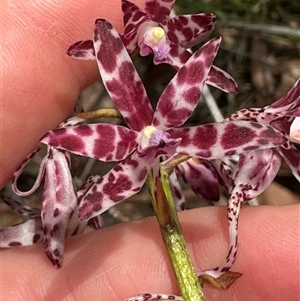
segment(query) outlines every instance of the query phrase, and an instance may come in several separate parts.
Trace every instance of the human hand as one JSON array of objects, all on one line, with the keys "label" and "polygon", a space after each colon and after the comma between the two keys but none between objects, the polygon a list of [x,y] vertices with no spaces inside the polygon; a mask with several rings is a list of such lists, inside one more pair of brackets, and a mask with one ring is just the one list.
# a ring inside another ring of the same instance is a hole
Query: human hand
[{"label": "human hand", "polygon": [[[1,185],[5,184],[21,161],[37,144],[40,137],[48,130],[57,126],[71,111],[80,90],[98,77],[96,62],[82,62],[71,59],[64,53],[69,45],[75,41],[89,37],[93,29],[93,20],[99,17],[106,17],[121,31],[121,14],[119,1],[101,1],[101,5],[92,1],[77,2],[73,1],[63,2],[59,0],[37,3],[7,0],[2,4],[3,10],[2,26],[3,30],[2,103]],[[2,300],[92,300],[119,301],[136,294],[149,292],[178,293],[177,286],[160,237],[159,230],[153,217],[145,220],[116,226],[76,237],[67,239],[64,266],[59,270],[53,268],[44,254],[41,244],[30,247],[2,250],[2,271],[5,276],[2,281]],[[243,208],[241,216],[239,233],[240,245],[238,259],[232,270],[245,273],[227,292],[206,286],[207,301],[214,300],[298,300],[299,292],[299,205],[292,206]],[[226,210],[222,208],[204,208],[185,212],[180,214],[183,229],[197,270],[214,267],[223,261],[227,246],[227,231]]]},{"label": "human hand", "polygon": [[[64,265],[59,271],[53,267],[45,255],[41,243],[30,247],[1,250],[2,262],[2,300],[14,301],[19,300],[49,301],[56,300],[86,300],[121,301],[128,297],[147,292],[173,293],[178,294],[178,289],[160,234],[158,226],[154,218],[148,218],[143,220],[122,224],[70,238],[66,242]],[[299,296],[299,207],[295,205],[278,207],[269,206],[257,207],[244,207],[240,217],[239,239],[240,245],[238,258],[232,270],[244,273],[228,290],[221,290],[205,285],[204,290],[207,301],[219,300],[256,301],[280,301],[284,300],[297,301]],[[227,253],[227,230],[226,209],[221,207],[207,207],[180,213],[180,219],[192,258],[198,270],[207,269],[218,265]]]},{"label": "human hand", "polygon": [[[75,60],[67,56],[66,52],[69,46],[75,41],[93,36],[94,20],[98,17],[104,17],[110,20],[118,30],[122,30],[122,15],[120,1],[102,0],[98,2],[89,0],[84,2],[55,0],[43,1],[7,1],[1,2],[2,10],[2,67],[1,81],[2,85],[0,164],[1,168],[0,181],[0,188],[4,186],[23,159],[38,145],[38,141],[45,132],[54,128],[66,118],[73,108],[80,90],[93,82],[100,76],[95,62],[84,62]],[[143,0],[138,0],[134,2],[141,5]]]}]

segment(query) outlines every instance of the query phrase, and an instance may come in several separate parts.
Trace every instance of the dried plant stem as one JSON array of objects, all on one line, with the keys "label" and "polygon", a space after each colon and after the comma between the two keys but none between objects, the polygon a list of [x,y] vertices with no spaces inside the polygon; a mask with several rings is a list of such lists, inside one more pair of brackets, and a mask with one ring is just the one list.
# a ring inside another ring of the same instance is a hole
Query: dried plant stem
[{"label": "dried plant stem", "polygon": [[151,196],[152,202],[156,215],[164,242],[181,292],[182,297],[186,301],[205,301],[202,288],[194,268],[183,236],[181,227],[178,218],[169,181],[169,176],[168,172],[164,170],[162,166],[160,171],[161,177],[156,179],[156,183],[153,183],[153,177],[149,174],[147,181]]}]

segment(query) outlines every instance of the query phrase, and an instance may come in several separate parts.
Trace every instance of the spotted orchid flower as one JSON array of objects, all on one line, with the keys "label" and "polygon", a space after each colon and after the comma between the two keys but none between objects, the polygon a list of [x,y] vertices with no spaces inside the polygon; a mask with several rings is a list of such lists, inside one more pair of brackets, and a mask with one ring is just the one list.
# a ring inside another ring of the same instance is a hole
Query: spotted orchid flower
[{"label": "spotted orchid flower", "polygon": [[[5,204],[9,206],[12,210],[16,212],[23,218],[23,222],[0,230],[0,248],[7,248],[32,245],[45,240],[44,233],[45,230],[43,225],[41,209],[31,207],[21,202],[12,199],[6,196],[2,195],[1,198]],[[65,234],[65,238],[83,233],[87,225],[95,229],[103,228],[104,224],[101,215],[87,221],[80,221],[78,218],[78,205],[76,210],[71,213],[71,216],[66,219],[69,221]],[[56,251],[51,249],[57,245],[51,242],[50,252],[46,248],[46,252],[52,263],[58,267],[62,266],[64,239],[53,238],[61,241],[56,243],[62,247],[59,249],[60,253],[57,260],[50,256]],[[82,197],[88,187],[82,187],[77,193],[78,197]],[[65,231],[63,226],[63,229],[57,230],[61,232]],[[58,227],[62,227],[61,223]],[[44,207],[43,210],[47,210]]]},{"label": "spotted orchid flower", "polygon": [[[48,145],[47,153],[40,165],[39,172],[35,182],[31,189],[27,191],[19,191],[17,183],[18,179],[29,162],[41,151],[40,146],[36,149],[24,159],[20,166],[14,174],[12,181],[12,189],[18,196],[25,197],[31,195],[43,182],[44,190],[41,210],[31,208],[23,204],[4,197],[4,201],[14,210],[24,216],[30,217],[30,219],[18,225],[1,230],[1,247],[9,247],[30,245],[43,240],[45,252],[52,263],[58,267],[62,266],[64,247],[64,243],[65,237],[82,233],[88,222],[83,222],[78,219],[78,205],[77,198],[87,190],[84,186],[77,194],[70,171],[70,155],[65,151]],[[81,118],[73,117],[66,122],[61,124],[59,128],[61,129],[65,127],[83,122]],[[93,221],[93,225],[98,224]]]},{"label": "spotted orchid flower", "polygon": [[198,103],[202,89],[209,72],[220,43],[220,38],[211,40],[201,47],[186,63],[178,72],[163,92],[159,100],[155,112],[152,108],[144,87],[118,34],[111,24],[105,20],[99,18],[95,23],[94,38],[94,44],[99,70],[105,86],[112,99],[128,125],[129,129],[121,126],[104,123],[72,126],[48,132],[41,140],[42,143],[80,155],[91,157],[105,162],[114,161],[121,161],[109,172],[93,184],[80,203],[79,215],[80,219],[88,219],[100,214],[121,201],[139,192],[146,180],[149,171],[154,169],[154,176],[157,175],[160,157],[170,157],[177,153],[185,154],[202,159],[218,159],[224,156],[255,149],[273,147],[283,143],[285,139],[282,135],[271,127],[263,126],[253,122],[226,122],[204,125],[188,128],[177,128],[183,125],[190,116]]},{"label": "spotted orchid flower", "polygon": [[[168,1],[164,0],[146,0],[144,12],[139,7],[127,0],[122,0],[122,9],[124,13],[124,31],[121,38],[129,53],[132,53],[139,46],[141,56],[145,56],[154,53],[154,64],[166,63],[172,65],[176,70],[180,69],[192,54],[186,49],[199,43],[213,30],[215,19],[215,15],[208,13],[203,13],[191,15],[182,15],[170,18],[170,16],[175,0]],[[223,70],[213,65],[212,65],[207,78],[206,83],[216,87],[228,93],[237,93],[237,85],[230,75]],[[92,40],[86,40],[77,42],[70,46],[67,52],[70,56],[80,59],[92,60],[96,59],[94,45]]]},{"label": "spotted orchid flower", "polygon": [[[10,238],[14,240],[10,245],[17,246],[16,241],[20,245],[26,245],[30,244],[30,237],[32,237],[31,244],[43,239],[45,252],[48,257],[55,266],[60,267],[62,263],[63,252],[64,248],[64,241],[70,217],[77,205],[77,196],[73,184],[73,180],[69,170],[70,161],[67,152],[52,147],[48,147],[47,154],[42,161],[36,181],[32,188],[28,191],[24,192],[19,190],[17,186],[17,181],[19,176],[33,157],[31,154],[25,159],[20,167],[15,173],[12,182],[12,188],[17,195],[25,197],[33,193],[41,184],[44,180],[44,188],[41,214],[39,218],[34,219],[12,228],[14,235]],[[9,237],[9,229],[2,234],[6,236],[6,241]],[[35,155],[40,152],[38,150],[34,152]],[[40,232],[42,226],[43,236]],[[19,232],[19,236],[15,235]]]},{"label": "spotted orchid flower", "polygon": [[274,148],[254,150],[244,153],[240,157],[238,162],[234,161],[229,158],[213,161],[212,162],[221,177],[228,188],[231,195],[228,201],[228,208],[227,215],[229,226],[230,247],[226,260],[222,265],[212,270],[205,271],[199,274],[218,278],[228,271],[236,260],[238,244],[238,237],[237,233],[238,227],[238,221],[241,204],[256,197],[264,191],[271,183],[274,179],[281,165],[281,158],[284,158],[291,169],[296,178],[300,181],[300,152],[289,142],[290,130],[292,122],[298,118],[293,116],[300,116],[299,112],[300,98],[300,78],[289,92],[273,104],[260,109],[244,109],[235,113],[228,118],[228,120],[248,120],[260,122],[260,124],[271,125],[279,131],[287,138],[285,143]]},{"label": "spotted orchid flower", "polygon": [[262,149],[249,151],[241,155],[238,162],[234,161],[229,158],[214,161],[213,164],[219,172],[222,178],[227,185],[230,195],[227,208],[227,216],[229,227],[229,250],[224,263],[213,269],[202,271],[198,275],[204,278],[211,277],[218,281],[222,275],[228,272],[237,258],[238,244],[238,222],[240,210],[242,203],[250,200],[256,197],[264,191],[268,187],[275,177],[280,167],[281,163],[280,156],[271,148],[269,149]]},{"label": "spotted orchid flower", "polygon": [[290,142],[290,138],[293,138],[294,128],[298,121],[300,116],[300,77],[290,90],[290,91],[274,103],[263,108],[257,108],[243,109],[232,114],[227,120],[249,120],[258,122],[263,125],[269,125],[281,132],[286,137],[287,141],[283,144],[274,149],[275,153],[283,158],[296,178],[300,183],[300,153],[296,147]]}]

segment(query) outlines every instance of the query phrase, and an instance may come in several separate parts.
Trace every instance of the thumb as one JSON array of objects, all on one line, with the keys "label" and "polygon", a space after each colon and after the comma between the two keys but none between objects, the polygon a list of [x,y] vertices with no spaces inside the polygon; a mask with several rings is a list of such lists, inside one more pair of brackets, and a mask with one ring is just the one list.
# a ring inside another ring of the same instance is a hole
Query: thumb
[{"label": "thumb", "polygon": [[[122,16],[120,0],[83,1],[73,1],[51,0],[44,1],[6,0],[2,5],[3,61],[1,75],[2,87],[1,130],[0,163],[1,169],[0,188],[6,183],[23,158],[37,145],[40,137],[48,130],[55,127],[66,118],[73,107],[80,90],[97,79],[98,73],[95,61],[85,62],[75,60],[67,56],[66,51],[71,44],[82,39],[88,39],[92,37],[94,20],[100,17],[108,19],[118,30],[122,30]],[[135,0],[136,4],[143,6],[143,0]]]}]

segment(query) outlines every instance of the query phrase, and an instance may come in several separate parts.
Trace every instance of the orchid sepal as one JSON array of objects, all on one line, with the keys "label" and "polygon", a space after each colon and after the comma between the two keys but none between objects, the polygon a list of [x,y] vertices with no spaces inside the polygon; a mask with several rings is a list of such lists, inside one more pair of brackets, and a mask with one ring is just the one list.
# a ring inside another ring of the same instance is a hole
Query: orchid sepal
[{"label": "orchid sepal", "polygon": [[3,229],[0,230],[0,248],[6,248],[22,246],[28,246],[43,240],[43,231],[41,219],[40,217],[35,217],[24,222],[20,224]]},{"label": "orchid sepal", "polygon": [[208,75],[214,59],[217,53],[222,38],[217,38],[212,40],[211,40],[201,47],[186,63],[177,73],[161,95],[154,114],[153,123],[154,126],[165,129],[181,126],[189,118],[199,102],[203,87]]},{"label": "orchid sepal", "polygon": [[43,136],[40,142],[50,146],[59,148],[73,153],[79,155],[88,157],[107,162],[123,160],[130,155],[137,146],[138,133],[134,131],[122,126],[101,123],[99,124],[81,125],[71,126],[50,131]]},{"label": "orchid sepal", "polygon": [[110,171],[91,185],[86,194],[81,200],[79,208],[79,218],[82,220],[90,219],[104,212],[117,203],[139,192],[146,180],[149,168],[145,163],[139,159],[136,153],[134,154],[118,164]]},{"label": "orchid sepal", "polygon": [[257,149],[272,148],[281,145],[286,141],[286,137],[272,127],[259,124],[255,122],[243,121],[234,121],[230,122],[224,122],[202,125],[189,128],[185,128],[169,129],[168,131],[172,137],[181,137],[182,141],[179,147],[177,148],[177,152],[184,154],[188,154],[197,158],[211,160],[219,159],[225,156],[230,156],[252,150]]}]

